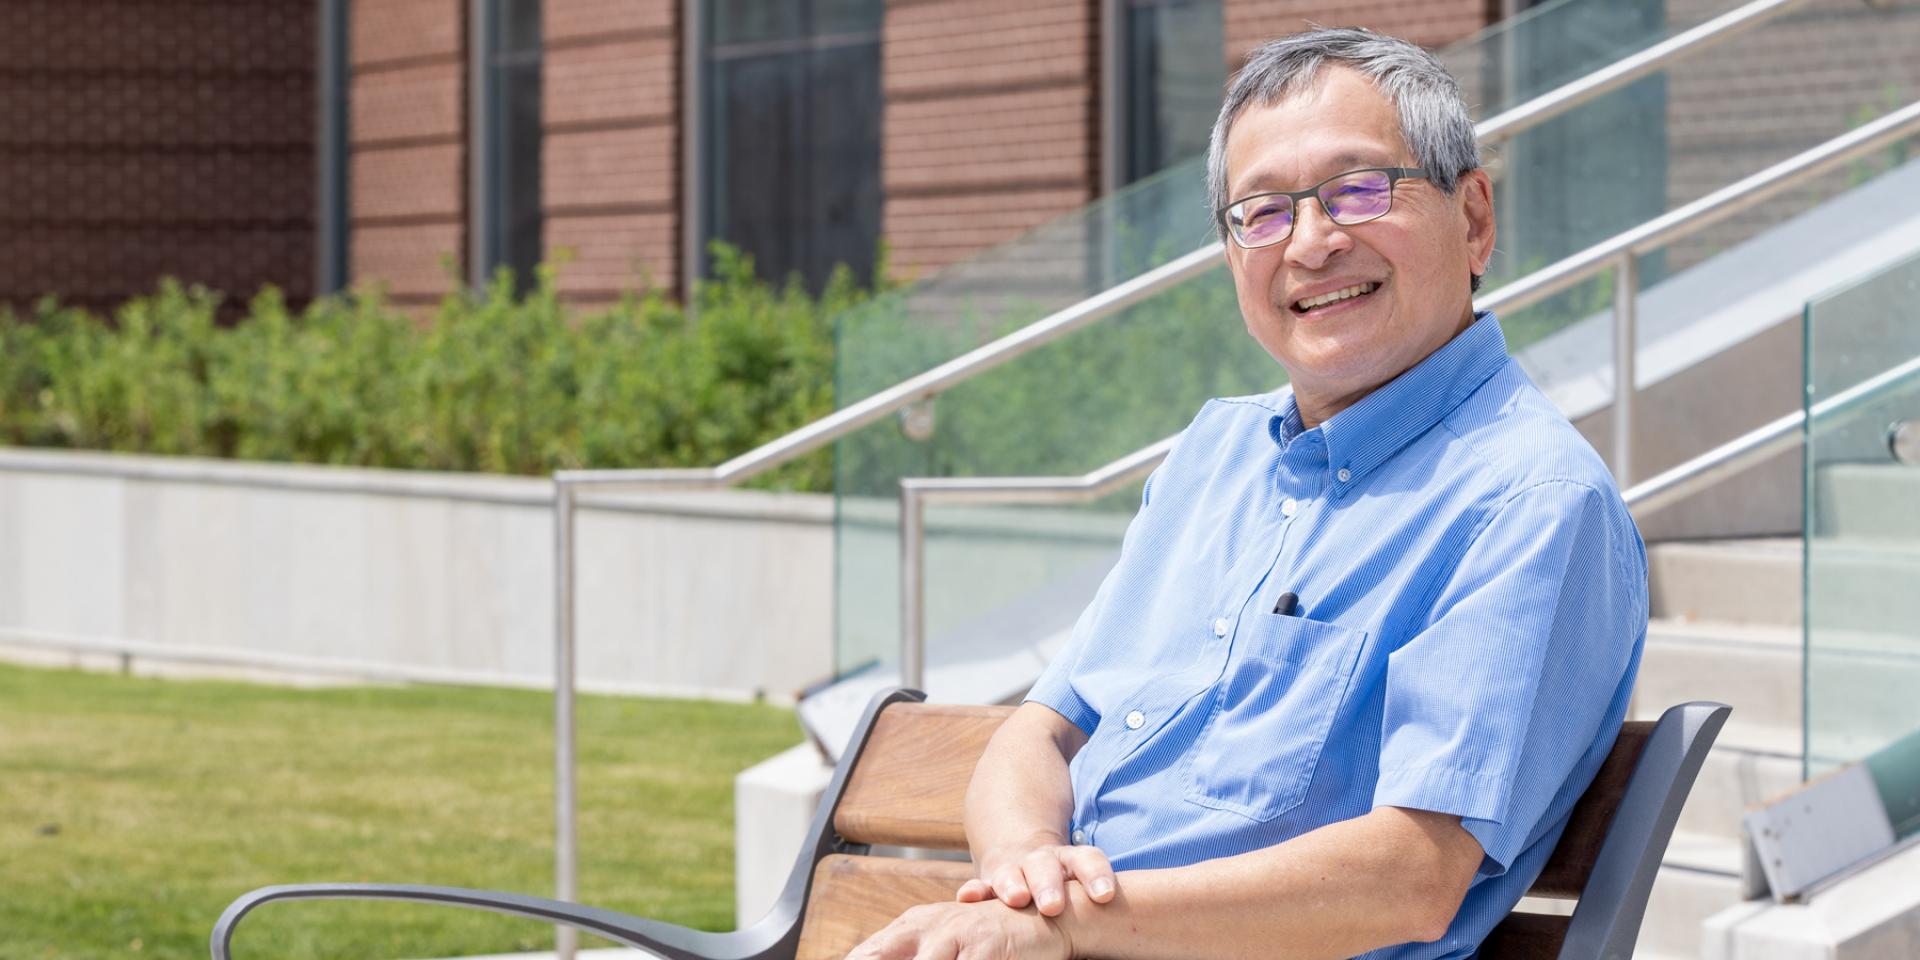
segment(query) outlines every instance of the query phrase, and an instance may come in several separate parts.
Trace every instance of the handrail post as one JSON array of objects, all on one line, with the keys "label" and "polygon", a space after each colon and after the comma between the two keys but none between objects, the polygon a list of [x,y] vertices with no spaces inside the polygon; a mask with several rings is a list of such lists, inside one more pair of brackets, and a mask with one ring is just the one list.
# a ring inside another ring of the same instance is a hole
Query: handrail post
[{"label": "handrail post", "polygon": [[900,541],[902,578],[901,616],[900,683],[907,688],[924,691],[925,675],[925,570],[924,566],[925,500],[911,478],[902,478],[900,500]]},{"label": "handrail post", "polygon": [[[575,530],[575,492],[572,482],[557,475],[554,481],[555,523],[555,601],[556,651],[554,684],[555,720],[555,898],[572,903],[576,896],[577,864],[576,860],[575,639],[574,620],[575,576],[573,541]],[[560,926],[556,928],[556,960],[572,960],[577,949],[578,935],[572,927]]]},{"label": "handrail post", "polygon": [[1615,263],[1615,286],[1613,304],[1614,359],[1613,443],[1612,465],[1617,485],[1624,491],[1632,481],[1632,422],[1636,375],[1637,323],[1636,303],[1638,288],[1637,262],[1630,246],[1620,254]]}]

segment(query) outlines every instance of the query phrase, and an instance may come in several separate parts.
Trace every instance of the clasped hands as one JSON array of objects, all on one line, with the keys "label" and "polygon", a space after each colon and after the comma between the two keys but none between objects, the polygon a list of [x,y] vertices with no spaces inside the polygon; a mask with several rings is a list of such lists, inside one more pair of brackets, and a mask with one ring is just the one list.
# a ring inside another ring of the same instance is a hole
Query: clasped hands
[{"label": "clasped hands", "polygon": [[1058,919],[1067,909],[1075,884],[1092,903],[1109,903],[1118,891],[1115,875],[1106,855],[1096,847],[1049,843],[1020,852],[976,857],[979,876],[960,886],[955,901],[913,907],[851,951],[847,960],[1069,960],[1073,955],[1071,937]]}]

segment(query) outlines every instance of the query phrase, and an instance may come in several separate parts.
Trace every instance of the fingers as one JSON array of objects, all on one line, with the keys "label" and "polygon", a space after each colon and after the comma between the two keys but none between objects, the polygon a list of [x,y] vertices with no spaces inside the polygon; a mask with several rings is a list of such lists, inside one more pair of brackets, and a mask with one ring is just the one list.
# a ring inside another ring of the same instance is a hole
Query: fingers
[{"label": "fingers", "polygon": [[988,878],[967,881],[956,894],[956,901],[967,903],[998,899],[1009,907],[1020,909],[1033,905],[1042,916],[1053,917],[1063,914],[1066,904],[1066,884],[1070,879],[1080,882],[1095,903],[1111,902],[1117,893],[1117,877],[1104,851],[1088,846],[1056,846],[1033,850],[1016,863],[1000,867]]},{"label": "fingers", "polygon": [[973,903],[995,898],[995,891],[991,884],[981,879],[970,879],[963,884],[956,893],[956,901],[962,903]]},{"label": "fingers", "polygon": [[[1060,915],[1065,909],[1065,894],[1066,868],[1059,852],[1063,848],[1051,847],[1030,852],[1019,864],[1033,903],[1041,915],[1051,917]],[[1009,901],[1010,906],[1017,906]]]},{"label": "fingers", "polygon": [[1010,907],[1017,909],[1024,908],[1033,902],[1027,877],[1020,863],[1006,865],[998,869],[990,881],[994,897]]},{"label": "fingers", "polygon": [[1103,851],[1095,847],[1085,846],[1061,847],[1060,858],[1068,878],[1079,881],[1086,889],[1089,897],[1098,904],[1112,901],[1117,889],[1117,881],[1110,862]]}]

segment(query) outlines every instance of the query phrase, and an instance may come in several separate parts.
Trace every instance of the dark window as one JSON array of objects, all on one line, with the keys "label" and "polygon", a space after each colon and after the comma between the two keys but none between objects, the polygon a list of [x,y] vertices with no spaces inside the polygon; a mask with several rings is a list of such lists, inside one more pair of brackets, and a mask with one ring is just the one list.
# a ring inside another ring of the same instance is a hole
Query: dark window
[{"label": "dark window", "polygon": [[703,222],[705,238],[723,240],[754,256],[759,275],[776,281],[796,272],[817,292],[838,264],[846,264],[864,281],[872,275],[880,227],[882,199],[879,174],[881,109],[879,42],[882,0],[705,0],[703,102]]},{"label": "dark window", "polygon": [[543,255],[543,226],[541,192],[542,109],[542,67],[541,0],[487,0],[480,14],[489,19],[483,34],[489,39],[481,99],[485,115],[482,148],[487,152],[481,165],[480,224],[484,231],[479,251],[483,281],[499,266],[511,267],[522,290],[531,284],[534,269]]},{"label": "dark window", "polygon": [[1217,0],[1118,0],[1123,4],[1125,52],[1120,63],[1123,105],[1121,159],[1122,182],[1131,182],[1206,151],[1210,129],[1220,105],[1226,73],[1221,1]]}]

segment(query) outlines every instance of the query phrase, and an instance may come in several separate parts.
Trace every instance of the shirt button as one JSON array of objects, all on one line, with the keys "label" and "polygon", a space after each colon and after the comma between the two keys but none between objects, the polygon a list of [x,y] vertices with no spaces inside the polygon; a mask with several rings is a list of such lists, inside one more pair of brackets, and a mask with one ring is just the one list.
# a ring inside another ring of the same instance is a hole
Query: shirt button
[{"label": "shirt button", "polygon": [[1223,638],[1227,635],[1231,627],[1230,622],[1225,618],[1218,618],[1213,623],[1213,631],[1216,637]]},{"label": "shirt button", "polygon": [[1143,713],[1136,710],[1127,714],[1124,722],[1129,729],[1138,730],[1144,725],[1145,718]]},{"label": "shirt button", "polygon": [[1343,483],[1348,482],[1351,477],[1351,471],[1345,468],[1341,468],[1337,473],[1336,476],[1339,481]]},{"label": "shirt button", "polygon": [[1076,845],[1083,845],[1086,841],[1086,836],[1084,830],[1077,829],[1072,832],[1071,839],[1072,843]]},{"label": "shirt button", "polygon": [[1292,517],[1297,513],[1298,507],[1298,501],[1293,498],[1286,498],[1281,505],[1281,511],[1285,517]]}]

